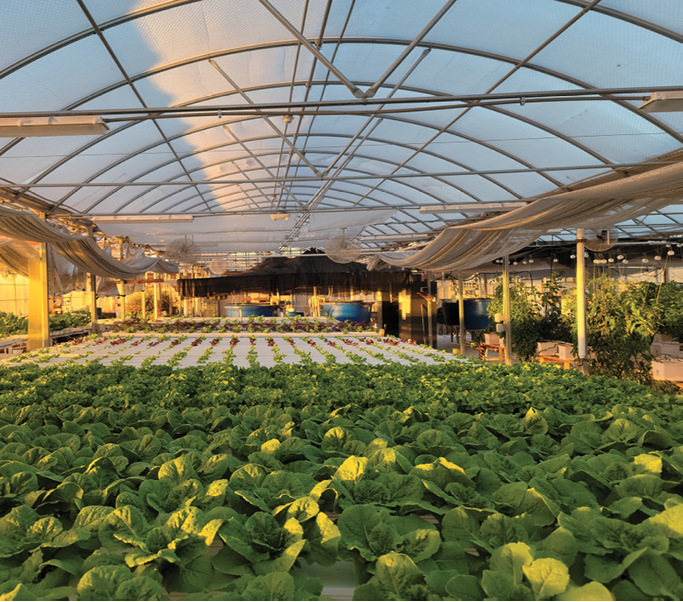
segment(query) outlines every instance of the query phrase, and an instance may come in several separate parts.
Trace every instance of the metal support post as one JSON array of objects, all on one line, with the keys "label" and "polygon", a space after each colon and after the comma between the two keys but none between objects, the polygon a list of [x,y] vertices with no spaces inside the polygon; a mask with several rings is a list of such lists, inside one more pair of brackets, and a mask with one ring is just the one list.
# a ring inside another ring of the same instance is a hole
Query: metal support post
[{"label": "metal support post", "polygon": [[503,260],[503,308],[505,332],[505,361],[506,365],[512,365],[512,349],[511,312],[510,288],[509,267],[509,256],[506,255]]},{"label": "metal support post", "polygon": [[460,354],[464,356],[465,354],[465,329],[464,306],[464,284],[461,272],[458,272],[458,300],[459,322],[459,332]]},{"label": "metal support post", "polygon": [[146,289],[147,285],[143,285],[146,286],[142,292],[141,313],[141,319],[142,321],[146,320]]},{"label": "metal support post", "polygon": [[48,278],[48,265],[47,244],[40,243],[38,260],[29,259],[29,313],[27,351],[29,351],[50,346],[49,319]]},{"label": "metal support post", "polygon": [[159,313],[160,283],[154,283],[153,288],[154,312],[154,320],[158,320],[160,316]]},{"label": "metal support post", "polygon": [[432,283],[431,272],[428,271],[426,274],[427,278],[427,285],[428,294],[426,298],[427,302],[428,335],[428,341],[431,348],[435,348],[434,341],[433,333],[432,314],[432,305],[434,298],[432,295]]},{"label": "metal support post", "polygon": [[582,371],[585,371],[584,361],[587,355],[587,338],[586,333],[587,329],[586,320],[585,272],[585,260],[584,229],[577,229],[576,266],[576,293],[577,297],[576,314],[578,342],[578,353]]},{"label": "metal support post", "polygon": [[93,334],[99,332],[99,328],[97,316],[97,286],[96,275],[90,273],[90,297],[91,319],[91,331]]}]

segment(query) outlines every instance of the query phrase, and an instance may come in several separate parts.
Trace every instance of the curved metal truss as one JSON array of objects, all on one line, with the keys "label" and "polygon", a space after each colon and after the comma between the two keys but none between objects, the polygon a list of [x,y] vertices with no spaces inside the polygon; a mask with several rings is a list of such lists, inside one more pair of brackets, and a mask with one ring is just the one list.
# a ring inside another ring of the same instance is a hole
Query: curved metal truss
[{"label": "curved metal truss", "polygon": [[[585,177],[638,164],[683,145],[682,120],[642,113],[632,99],[603,95],[602,102],[586,99],[578,112],[563,103],[568,117],[537,104],[523,110],[513,105],[478,103],[458,110],[429,107],[407,114],[389,109],[373,119],[359,114],[327,115],[313,108],[292,126],[253,115],[204,120],[181,116],[171,123],[154,113],[145,121],[111,122],[112,130],[100,138],[88,140],[50,159],[36,155],[36,144],[28,139],[12,139],[0,149],[0,188],[16,199],[26,192],[43,200],[50,211],[86,215],[127,213],[207,213],[226,210],[282,208],[309,214],[319,208],[394,206],[400,209],[391,222],[424,233],[448,224],[442,217],[418,215],[408,208],[424,205],[523,199],[569,185]],[[523,97],[525,79],[552,89],[676,85],[675,74],[653,66],[657,82],[643,63],[641,79],[620,75],[621,64],[600,70],[591,65],[571,64],[554,55],[552,46],[573,35],[591,19],[607,19],[614,32],[606,30],[602,40],[586,39],[597,55],[613,51],[620,32],[629,27],[671,55],[683,47],[683,32],[672,28],[680,8],[626,10],[625,4],[601,0],[535,0],[527,17],[548,33],[530,51],[504,52],[497,40],[484,37],[468,44],[445,38],[443,29],[458,19],[460,11],[489,11],[504,0],[473,4],[428,0],[416,11],[414,3],[398,1],[392,15],[394,26],[378,26],[371,36],[354,19],[354,11],[386,17],[383,7],[342,0],[335,8],[330,0],[234,0],[241,7],[265,7],[283,26],[267,41],[258,31],[259,23],[252,23],[255,42],[194,52],[190,43],[186,55],[139,69],[120,57],[123,31],[152,50],[170,44],[168,32],[153,31],[158,19],[194,5],[216,8],[215,0],[161,0],[122,14],[98,20],[88,0],[78,0],[85,27],[56,38],[0,69],[0,113],[4,111],[2,83],[28,73],[25,84],[29,92],[36,73],[65,51],[97,37],[110,61],[100,66],[120,75],[76,98],[69,98],[68,78],[54,95],[69,101],[37,103],[44,112],[102,108],[102,116],[122,91],[131,90],[140,106],[146,107],[154,87],[176,85],[182,98],[171,107],[244,105],[270,98],[286,107],[292,99],[344,99],[365,89],[375,92],[375,97],[447,97],[459,91],[457,80],[441,76],[426,57],[429,51],[456,70],[472,64],[482,69],[481,84],[472,91],[485,94],[508,86]],[[248,74],[223,72],[231,60],[245,57],[256,66],[278,52],[283,59],[278,77],[242,84]],[[219,71],[201,94],[190,96],[184,89],[210,63]],[[15,167],[21,160],[35,163],[34,175],[26,178]],[[158,135],[148,141],[143,138],[144,123],[153,123]],[[393,63],[367,67],[375,55],[394,58]],[[127,140],[128,146],[114,152],[117,140]],[[56,11],[68,0],[49,0]],[[33,82],[33,94],[41,95],[41,82]],[[642,227],[656,233],[656,224],[642,222]],[[71,181],[74,187],[44,187]],[[220,133],[225,125],[239,132]],[[296,226],[288,240],[296,240]],[[76,172],[78,181],[66,177]],[[650,57],[658,48],[647,48]]]}]

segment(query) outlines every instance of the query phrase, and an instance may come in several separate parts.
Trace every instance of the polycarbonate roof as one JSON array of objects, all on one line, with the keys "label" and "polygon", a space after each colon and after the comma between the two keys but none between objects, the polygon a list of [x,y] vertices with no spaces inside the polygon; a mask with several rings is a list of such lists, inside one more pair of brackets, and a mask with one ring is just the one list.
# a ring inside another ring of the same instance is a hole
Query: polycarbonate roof
[{"label": "polycarbonate roof", "polygon": [[[683,2],[679,0],[186,0],[3,0],[0,24],[0,114],[89,110],[110,120],[107,135],[0,140],[0,182],[8,199],[21,192],[45,202],[53,215],[209,214],[213,212],[282,210],[301,213],[281,242],[294,246],[305,217],[318,211],[397,207],[397,212],[384,223],[366,227],[362,234],[367,246],[384,245],[391,236],[420,234],[464,218],[462,213],[424,214],[419,206],[509,201],[527,198],[680,149],[683,138],[683,113],[645,114],[637,108],[642,100],[615,96],[524,102],[524,92],[680,86],[683,57]],[[375,98],[432,98],[446,95],[509,94],[519,101],[457,108],[409,104],[388,105],[382,110],[420,108],[411,112],[396,111],[369,118],[353,102],[378,81]],[[291,108],[292,118],[229,114],[229,106],[336,100],[341,114],[316,115],[317,108]],[[683,229],[683,205],[619,226],[627,237]],[[207,107],[206,115],[134,120],[114,114],[117,109]],[[573,239],[573,233],[559,232],[554,240]],[[226,107],[220,115],[209,107]]]}]

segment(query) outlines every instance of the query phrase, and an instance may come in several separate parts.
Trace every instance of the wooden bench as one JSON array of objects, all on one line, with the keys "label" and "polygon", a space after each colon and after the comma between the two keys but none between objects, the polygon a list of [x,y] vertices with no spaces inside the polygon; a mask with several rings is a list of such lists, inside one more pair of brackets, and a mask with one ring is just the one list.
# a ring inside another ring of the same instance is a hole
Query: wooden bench
[{"label": "wooden bench", "polygon": [[560,358],[556,355],[539,355],[538,357],[539,363],[550,363],[561,364],[564,369],[571,369],[574,362],[574,358],[566,360]]},{"label": "wooden bench", "polygon": [[479,355],[480,359],[487,360],[491,360],[496,361],[495,358],[488,358],[488,351],[496,351],[498,354],[498,361],[503,362],[505,361],[505,347],[502,345],[496,345],[484,343],[480,343],[480,344],[477,348]]}]

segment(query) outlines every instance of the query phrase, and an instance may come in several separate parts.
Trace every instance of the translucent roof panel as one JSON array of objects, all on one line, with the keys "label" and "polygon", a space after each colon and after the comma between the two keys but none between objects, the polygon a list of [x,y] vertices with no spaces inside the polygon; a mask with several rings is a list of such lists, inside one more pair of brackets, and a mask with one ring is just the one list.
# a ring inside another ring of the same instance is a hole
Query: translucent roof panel
[{"label": "translucent roof panel", "polygon": [[[40,205],[47,211],[78,216],[255,213],[285,210],[308,219],[332,210],[352,212],[391,206],[397,213],[367,231],[384,234],[428,234],[459,221],[472,212],[422,213],[418,207],[531,199],[603,174],[614,174],[661,156],[674,158],[683,145],[683,113],[643,113],[638,107],[650,87],[680,87],[680,66],[683,62],[683,7],[678,0],[604,0],[594,5],[578,0],[367,0],[116,0],[6,0],[0,25],[0,118],[83,114],[103,117],[110,128],[106,135],[0,139],[0,196]],[[683,220],[664,210],[618,226],[630,236],[682,228]],[[283,222],[281,244],[292,247],[305,230]],[[259,231],[243,244],[258,249]],[[263,237],[261,250],[272,249],[277,242]],[[562,91],[581,91],[583,96],[563,97]],[[624,89],[623,96],[608,93],[610,88]]]}]

